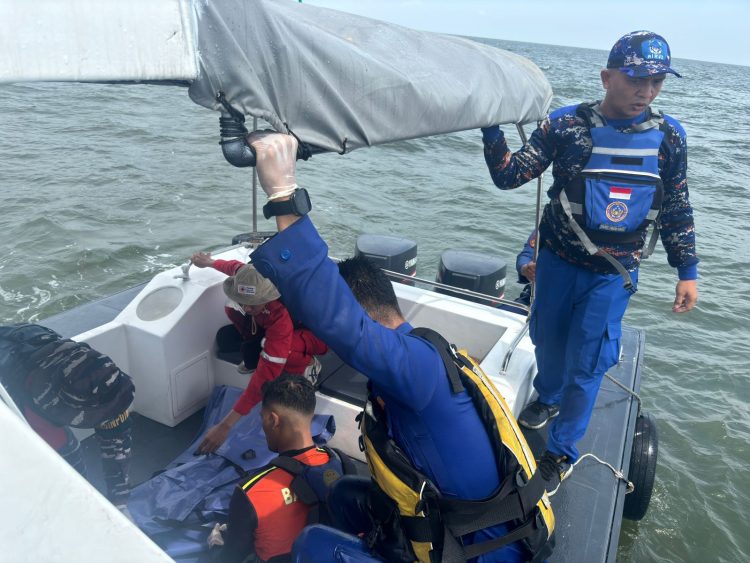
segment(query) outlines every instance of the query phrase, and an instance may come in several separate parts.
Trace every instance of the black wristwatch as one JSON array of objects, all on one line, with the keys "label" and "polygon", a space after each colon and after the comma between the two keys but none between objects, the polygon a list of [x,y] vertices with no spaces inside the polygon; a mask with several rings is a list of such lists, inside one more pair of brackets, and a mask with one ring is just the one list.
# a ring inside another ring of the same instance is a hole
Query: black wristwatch
[{"label": "black wristwatch", "polygon": [[278,201],[269,201],[263,207],[264,218],[268,219],[274,216],[290,215],[305,216],[312,208],[310,199],[307,190],[303,188],[298,188],[292,194],[290,200]]}]

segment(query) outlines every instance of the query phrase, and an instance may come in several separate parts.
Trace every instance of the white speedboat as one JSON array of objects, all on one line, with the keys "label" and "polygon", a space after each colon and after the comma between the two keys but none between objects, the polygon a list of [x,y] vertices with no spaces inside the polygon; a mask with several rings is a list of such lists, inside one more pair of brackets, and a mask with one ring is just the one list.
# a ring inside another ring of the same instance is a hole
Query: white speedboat
[{"label": "white speedboat", "polygon": [[[552,90],[540,70],[525,58],[459,38],[423,33],[344,14],[281,1],[163,1],[131,10],[118,2],[94,6],[82,0],[72,0],[67,9],[48,5],[35,14],[7,2],[0,3],[0,32],[21,37],[48,23],[55,50],[20,40],[6,55],[12,64],[0,66],[0,81],[49,80],[151,82],[188,85],[191,99],[211,109],[263,119],[276,129],[296,134],[313,152],[347,152],[361,147],[503,123],[523,124],[540,120],[548,111]],[[108,354],[137,383],[134,409],[136,425],[132,480],[137,483],[163,467],[193,441],[205,403],[216,385],[243,386],[248,380],[216,352],[215,333],[225,323],[222,273],[177,267],[158,274],[146,284],[43,320],[45,325]],[[5,394],[0,404],[5,449],[1,459],[3,515],[0,536],[8,560],[106,560],[145,561],[169,560],[169,556],[125,518],[28,428]],[[554,498],[557,545],[552,561],[614,561],[624,507],[630,517],[642,516],[649,502],[655,464],[655,431],[649,418],[639,416],[638,392],[644,344],[643,331],[624,328],[622,358],[602,386],[589,430],[579,447],[624,473],[625,479],[587,457]],[[497,294],[482,304],[474,292],[458,289],[450,295],[432,281],[412,278],[413,285],[394,282],[403,313],[412,325],[431,327],[478,359],[517,415],[531,397],[536,365],[525,316],[496,308]],[[332,444],[360,460],[355,419],[364,399],[364,378],[330,355],[324,359],[317,411],[334,416],[337,428]],[[235,244],[216,257],[247,260],[255,242]],[[245,164],[247,155],[235,152],[237,145],[225,128],[223,150],[233,164]],[[542,432],[526,436],[538,455],[545,447]],[[414,56],[393,59],[394,44]],[[635,492],[626,499],[627,479],[635,482]]]}]

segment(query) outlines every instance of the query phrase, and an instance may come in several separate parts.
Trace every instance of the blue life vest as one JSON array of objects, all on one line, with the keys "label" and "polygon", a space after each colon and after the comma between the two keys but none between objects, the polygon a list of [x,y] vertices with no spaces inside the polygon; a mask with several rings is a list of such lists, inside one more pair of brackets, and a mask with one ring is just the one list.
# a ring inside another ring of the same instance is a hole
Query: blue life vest
[{"label": "blue life vest", "polygon": [[[589,253],[604,256],[625,279],[627,288],[631,286],[629,275],[618,261],[597,246],[603,244],[618,244],[644,241],[649,226],[657,222],[663,200],[663,186],[658,167],[659,150],[664,138],[664,119],[662,113],[651,114],[648,120],[632,127],[632,132],[624,133],[607,124],[597,111],[598,104],[580,104],[575,113],[588,124],[592,140],[592,154],[582,170],[561,191],[558,197],[569,224]],[[646,258],[652,252],[658,237],[658,230],[655,225],[653,234],[641,257]]]},{"label": "blue life vest", "polygon": [[269,465],[277,467],[289,473],[294,477],[290,485],[292,490],[299,500],[310,507],[308,514],[307,524],[332,524],[326,503],[330,487],[343,475],[356,473],[351,460],[344,454],[339,451],[323,446],[322,448],[329,456],[329,462],[321,465],[307,465],[292,457],[286,456],[279,456],[271,461]]}]

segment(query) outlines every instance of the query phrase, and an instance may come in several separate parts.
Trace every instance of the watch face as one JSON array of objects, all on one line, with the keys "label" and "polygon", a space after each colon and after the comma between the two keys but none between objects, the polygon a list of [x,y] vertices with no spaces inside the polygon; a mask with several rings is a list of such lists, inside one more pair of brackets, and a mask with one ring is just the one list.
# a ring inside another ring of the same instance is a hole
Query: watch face
[{"label": "watch face", "polygon": [[295,210],[296,215],[306,215],[311,209],[311,201],[308,193],[306,189],[297,189],[294,193],[293,199]]}]

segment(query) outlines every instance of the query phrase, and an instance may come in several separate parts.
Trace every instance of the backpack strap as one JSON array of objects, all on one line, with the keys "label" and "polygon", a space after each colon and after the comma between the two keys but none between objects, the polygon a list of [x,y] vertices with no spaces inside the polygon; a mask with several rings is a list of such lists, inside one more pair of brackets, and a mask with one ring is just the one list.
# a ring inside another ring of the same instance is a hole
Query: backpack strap
[{"label": "backpack strap", "polygon": [[281,455],[271,461],[270,465],[280,468],[294,476],[291,485],[292,490],[303,503],[310,506],[317,505],[319,501],[317,494],[304,478],[304,474],[307,466],[296,459],[288,456]]}]

